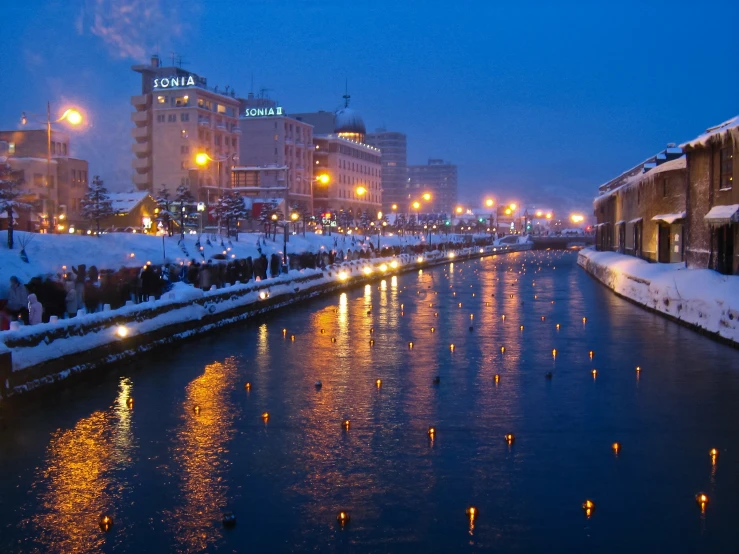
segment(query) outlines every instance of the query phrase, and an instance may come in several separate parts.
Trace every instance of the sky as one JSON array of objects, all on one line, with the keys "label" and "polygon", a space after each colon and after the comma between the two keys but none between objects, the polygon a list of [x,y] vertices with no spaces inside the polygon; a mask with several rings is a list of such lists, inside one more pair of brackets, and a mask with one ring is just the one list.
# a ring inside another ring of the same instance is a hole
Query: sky
[{"label": "sky", "polygon": [[339,108],[347,80],[353,108],[362,114],[369,131],[381,126],[408,134],[408,164],[424,164],[432,157],[458,164],[460,201],[473,207],[490,195],[500,202],[590,213],[597,187],[672,143],[685,141],[739,113],[739,71],[734,37],[739,8],[737,0],[692,2],[529,2],[404,0],[361,2],[330,0],[28,0],[4,5],[3,23],[4,49],[0,74],[0,129],[17,129],[21,112],[44,114],[47,100],[55,111],[70,103],[84,107],[89,126],[73,134],[73,155],[90,160],[90,174],[99,174],[113,190],[128,190],[131,186],[130,96],[140,92],[140,76],[129,68],[156,53],[168,61],[173,51],[184,59],[183,68],[207,78],[209,85],[232,86],[240,96],[263,88],[290,113]]}]

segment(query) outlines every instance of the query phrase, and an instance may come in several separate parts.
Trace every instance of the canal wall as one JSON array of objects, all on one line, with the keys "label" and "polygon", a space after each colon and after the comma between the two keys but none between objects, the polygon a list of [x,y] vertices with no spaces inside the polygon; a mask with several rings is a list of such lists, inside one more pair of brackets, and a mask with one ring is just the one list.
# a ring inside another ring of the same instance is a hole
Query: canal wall
[{"label": "canal wall", "polygon": [[739,276],[726,276],[711,270],[699,269],[686,269],[684,264],[655,264],[641,259],[612,252],[600,252],[588,247],[578,254],[578,264],[588,273],[619,296],[721,342],[739,348]]},{"label": "canal wall", "polygon": [[219,289],[204,291],[183,283],[176,283],[172,290],[157,300],[63,320],[0,332],[0,398],[5,398],[66,382],[69,378],[122,361],[133,358],[142,353],[240,322],[267,312],[333,292],[406,272],[446,263],[458,259],[469,259],[518,251],[516,245],[469,248],[453,252],[433,252],[420,255],[405,254],[395,257],[345,262],[322,269],[295,270],[275,278],[244,284],[239,283]]}]

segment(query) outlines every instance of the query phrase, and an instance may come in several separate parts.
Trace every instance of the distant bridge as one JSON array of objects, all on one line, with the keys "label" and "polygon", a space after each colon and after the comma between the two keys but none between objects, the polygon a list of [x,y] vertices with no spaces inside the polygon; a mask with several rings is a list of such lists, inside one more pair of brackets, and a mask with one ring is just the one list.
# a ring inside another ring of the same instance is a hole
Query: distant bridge
[{"label": "distant bridge", "polygon": [[534,250],[557,249],[566,249],[575,246],[588,246],[594,244],[594,236],[532,236]]}]

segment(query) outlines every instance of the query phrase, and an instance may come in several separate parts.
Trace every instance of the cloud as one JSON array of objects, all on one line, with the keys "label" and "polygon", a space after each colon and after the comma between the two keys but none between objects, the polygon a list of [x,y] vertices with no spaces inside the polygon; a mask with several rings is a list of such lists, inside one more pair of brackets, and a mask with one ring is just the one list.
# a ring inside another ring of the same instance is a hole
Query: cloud
[{"label": "cloud", "polygon": [[86,0],[74,25],[79,33],[84,35],[89,33],[101,40],[110,55],[118,59],[130,59],[140,62],[145,62],[150,54],[165,51],[182,36],[186,28],[183,18],[190,14],[196,9],[192,2],[185,3],[174,0]]}]

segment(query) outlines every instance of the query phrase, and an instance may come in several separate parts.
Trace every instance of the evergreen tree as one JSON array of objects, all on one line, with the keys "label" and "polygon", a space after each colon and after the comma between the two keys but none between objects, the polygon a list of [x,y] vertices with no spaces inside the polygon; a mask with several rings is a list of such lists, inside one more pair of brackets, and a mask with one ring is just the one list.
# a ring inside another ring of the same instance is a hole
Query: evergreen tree
[{"label": "evergreen tree", "polygon": [[359,218],[359,224],[360,228],[366,230],[369,228],[370,218],[366,210],[361,213],[361,214]]},{"label": "evergreen tree", "polygon": [[219,200],[216,206],[215,211],[217,216],[221,222],[225,223],[227,236],[230,236],[232,225],[235,230],[238,220],[245,220],[248,216],[248,212],[244,205],[243,198],[239,195],[235,193],[225,193]]},{"label": "evergreen tree", "polygon": [[162,224],[169,236],[172,236],[172,223],[173,215],[170,209],[171,199],[170,193],[165,184],[162,184],[160,189],[157,193],[156,201],[159,208],[158,219]]},{"label": "evergreen tree", "polygon": [[272,223],[271,216],[275,208],[274,204],[267,202],[263,202],[260,209],[259,220],[263,226],[265,234],[269,234],[270,230],[270,227]]},{"label": "evergreen tree", "polygon": [[22,175],[20,171],[13,170],[9,164],[4,162],[0,164],[0,212],[5,212],[7,217],[8,225],[7,240],[8,248],[12,249],[14,245],[14,241],[13,232],[15,215],[21,210],[30,209],[30,205],[21,200],[29,192],[20,190],[23,183]]},{"label": "evergreen tree", "polygon": [[88,187],[88,191],[85,196],[81,199],[81,216],[85,219],[96,222],[96,227],[97,235],[100,236],[100,220],[110,216],[115,213],[112,207],[112,204],[102,180],[96,174]]},{"label": "evergreen tree", "polygon": [[185,219],[187,215],[189,215],[192,210],[192,206],[195,201],[194,197],[191,193],[189,187],[185,185],[181,185],[177,189],[174,202],[179,204],[179,217],[181,236],[181,240],[184,240],[185,228]]}]

